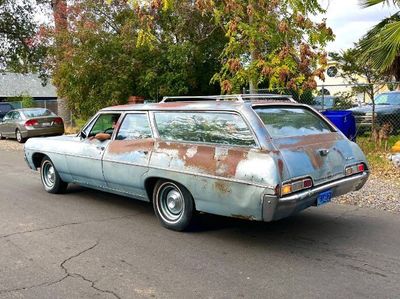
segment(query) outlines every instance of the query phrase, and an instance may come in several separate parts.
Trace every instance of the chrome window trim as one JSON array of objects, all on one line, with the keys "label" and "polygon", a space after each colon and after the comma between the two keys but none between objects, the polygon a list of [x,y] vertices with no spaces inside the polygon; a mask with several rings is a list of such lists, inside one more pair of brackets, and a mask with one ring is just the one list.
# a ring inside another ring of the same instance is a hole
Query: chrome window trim
[{"label": "chrome window trim", "polygon": [[[256,149],[261,149],[261,146],[257,136],[254,131],[252,127],[245,116],[241,112],[233,110],[156,110],[152,111],[153,115],[154,127],[157,132],[157,138],[163,141],[170,142],[180,142],[192,144],[200,144],[224,146],[233,147],[249,148]],[[159,133],[155,116],[156,113],[212,113],[227,114],[231,114],[238,115],[244,122],[251,133],[252,134],[255,145],[253,146],[227,144],[215,143],[211,143],[195,141],[186,141],[170,139],[162,139]]]}]

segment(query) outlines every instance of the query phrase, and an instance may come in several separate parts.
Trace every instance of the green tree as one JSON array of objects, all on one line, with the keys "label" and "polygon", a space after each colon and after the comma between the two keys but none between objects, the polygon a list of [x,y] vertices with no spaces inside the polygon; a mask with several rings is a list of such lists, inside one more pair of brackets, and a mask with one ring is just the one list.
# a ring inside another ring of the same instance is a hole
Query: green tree
[{"label": "green tree", "polygon": [[35,12],[37,11],[36,0],[0,0],[0,70],[7,70],[26,73],[27,72],[43,70],[43,65],[46,54],[46,48],[40,41],[40,25],[34,21]]},{"label": "green tree", "polygon": [[93,114],[99,109],[109,105],[124,104],[130,95],[140,95],[153,100],[169,94],[199,94],[216,93],[220,86],[209,84],[211,77],[220,67],[218,56],[225,42],[224,33],[214,23],[210,17],[204,16],[192,6],[181,6],[175,11],[160,11],[155,22],[157,34],[151,44],[135,47],[141,42],[140,25],[137,13],[123,0],[113,1],[107,6],[102,0],[92,0],[88,1],[76,1],[69,7],[68,30],[58,30],[53,32],[52,38],[58,41],[51,48],[53,80],[58,89],[59,96],[67,99],[69,105],[76,114],[85,118]]},{"label": "green tree", "polygon": [[[301,1],[297,0],[270,1],[256,0],[228,0],[224,1],[198,0],[196,4],[198,10],[213,17],[215,22],[224,32],[227,39],[220,57],[222,66],[212,79],[219,83],[223,92],[238,92],[242,86],[250,83],[254,88],[259,84],[265,84],[270,88],[311,89],[316,87],[315,76],[323,78],[323,72],[326,65],[326,54],[321,50],[327,42],[333,39],[333,34],[331,29],[327,27],[325,21],[318,23],[312,21],[311,16],[324,11],[316,0]],[[154,22],[159,11],[174,11],[180,2],[194,3],[191,1],[153,0],[147,6],[141,1],[134,1],[135,9],[142,17],[141,42],[146,43],[152,42],[157,32],[154,28]]]},{"label": "green tree", "polygon": [[[359,42],[359,49],[361,53],[360,59],[360,63],[369,63],[375,69],[382,73],[389,74],[395,77],[396,81],[400,81],[400,11],[383,20],[371,29]],[[382,5],[391,3],[400,8],[400,0],[361,0],[361,5],[364,7],[368,7],[381,4]]]}]

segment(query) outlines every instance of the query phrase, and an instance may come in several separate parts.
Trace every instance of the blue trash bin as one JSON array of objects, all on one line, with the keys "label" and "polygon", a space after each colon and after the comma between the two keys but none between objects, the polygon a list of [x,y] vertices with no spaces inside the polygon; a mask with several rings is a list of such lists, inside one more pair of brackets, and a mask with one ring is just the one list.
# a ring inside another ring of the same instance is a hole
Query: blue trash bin
[{"label": "blue trash bin", "polygon": [[321,113],[328,118],[347,138],[353,141],[357,140],[356,139],[356,123],[355,118],[352,113],[352,111],[344,110],[328,110],[330,111],[325,111]]}]

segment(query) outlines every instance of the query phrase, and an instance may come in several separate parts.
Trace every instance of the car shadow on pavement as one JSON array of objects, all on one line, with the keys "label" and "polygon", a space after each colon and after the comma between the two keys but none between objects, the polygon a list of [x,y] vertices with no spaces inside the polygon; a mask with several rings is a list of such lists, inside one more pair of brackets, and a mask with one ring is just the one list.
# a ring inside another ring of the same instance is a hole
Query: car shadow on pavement
[{"label": "car shadow on pavement", "polygon": [[[298,240],[308,243],[324,243],[327,239],[338,238],[351,240],[353,235],[367,234],[372,223],[363,217],[353,215],[352,211],[358,210],[355,206],[334,205],[333,213],[330,205],[322,208],[312,208],[281,220],[273,222],[269,222],[251,221],[202,213],[196,215],[194,222],[188,234],[204,234],[210,232],[216,233],[227,239],[231,237],[237,241],[238,238],[251,239],[266,240],[270,243],[274,239],[278,241]],[[68,188],[67,193],[74,194],[79,194],[79,200],[93,200],[117,209],[126,209],[134,213],[139,212],[145,217],[150,217],[156,219],[152,205],[147,202],[94,190],[74,185]],[[149,225],[159,225],[157,221],[149,222]]]}]

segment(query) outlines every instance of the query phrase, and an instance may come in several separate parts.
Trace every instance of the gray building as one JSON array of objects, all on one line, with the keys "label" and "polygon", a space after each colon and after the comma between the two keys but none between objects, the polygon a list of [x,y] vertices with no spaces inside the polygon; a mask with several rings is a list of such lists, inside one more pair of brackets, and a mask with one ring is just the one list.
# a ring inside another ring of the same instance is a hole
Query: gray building
[{"label": "gray building", "polygon": [[44,86],[42,81],[37,74],[23,74],[11,73],[5,72],[7,73],[0,73],[0,101],[4,101],[13,100],[12,98],[18,97],[22,95],[27,95],[31,97],[35,100],[41,100],[39,101],[50,100],[57,100],[56,88],[49,82]]},{"label": "gray building", "polygon": [[0,73],[0,101],[5,102],[9,102],[16,108],[21,108],[21,103],[17,97],[28,96],[33,98],[37,107],[44,107],[49,109],[58,114],[58,108],[56,88],[49,81],[45,86],[37,74],[22,74],[5,72],[7,73]]}]

